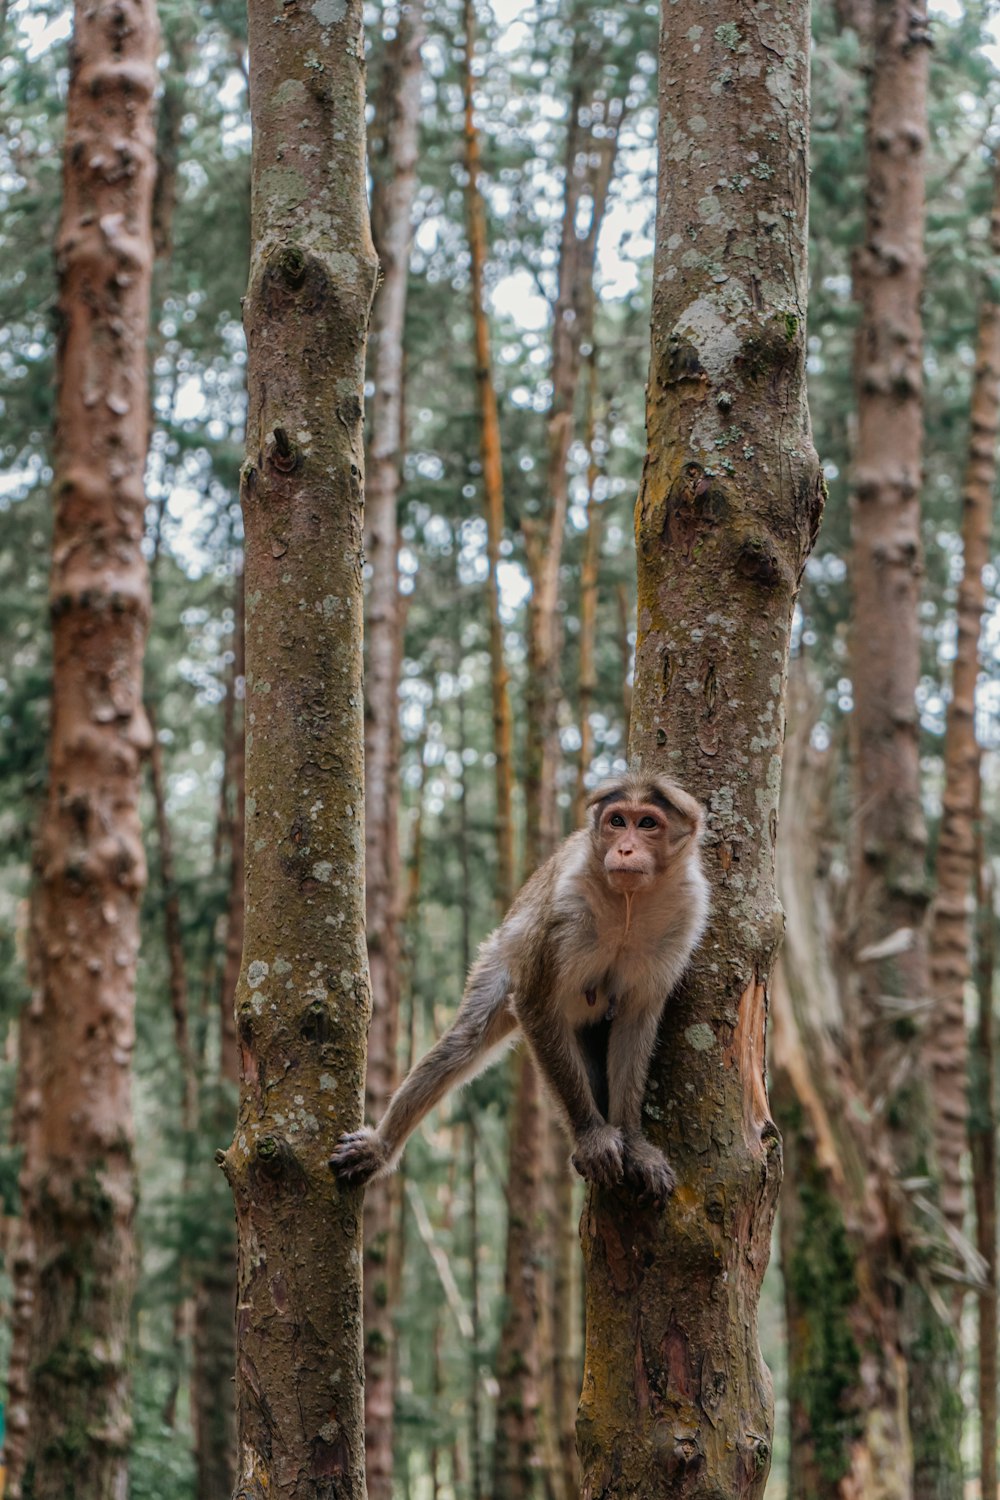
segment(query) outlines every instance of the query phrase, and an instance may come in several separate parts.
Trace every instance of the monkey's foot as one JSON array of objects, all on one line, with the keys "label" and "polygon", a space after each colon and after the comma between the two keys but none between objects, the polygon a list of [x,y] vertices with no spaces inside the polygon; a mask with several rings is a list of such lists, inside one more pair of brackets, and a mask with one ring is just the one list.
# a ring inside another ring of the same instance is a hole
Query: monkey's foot
[{"label": "monkey's foot", "polygon": [[368,1126],[357,1131],[345,1134],[340,1139],[329,1160],[329,1165],[337,1177],[352,1185],[364,1185],[387,1169],[389,1158],[388,1149],[375,1130]]},{"label": "monkey's foot", "polygon": [[628,1135],[625,1139],[624,1168],[625,1177],[641,1196],[661,1205],[666,1202],[676,1186],[676,1176],[669,1162],[662,1152],[640,1135]]},{"label": "monkey's foot", "polygon": [[571,1160],[578,1173],[587,1181],[605,1187],[614,1187],[622,1181],[624,1165],[623,1161],[625,1144],[622,1133],[617,1127],[605,1124],[587,1130],[579,1136]]}]

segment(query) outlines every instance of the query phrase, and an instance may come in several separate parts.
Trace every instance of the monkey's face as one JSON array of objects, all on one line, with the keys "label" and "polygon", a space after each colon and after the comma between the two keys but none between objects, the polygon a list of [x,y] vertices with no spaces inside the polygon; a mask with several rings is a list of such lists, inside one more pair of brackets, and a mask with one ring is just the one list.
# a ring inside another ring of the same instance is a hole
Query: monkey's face
[{"label": "monkey's face", "polygon": [[628,892],[639,891],[652,884],[665,867],[670,845],[670,833],[667,815],[653,803],[612,802],[602,811],[597,829],[599,846],[608,883],[615,891]]}]

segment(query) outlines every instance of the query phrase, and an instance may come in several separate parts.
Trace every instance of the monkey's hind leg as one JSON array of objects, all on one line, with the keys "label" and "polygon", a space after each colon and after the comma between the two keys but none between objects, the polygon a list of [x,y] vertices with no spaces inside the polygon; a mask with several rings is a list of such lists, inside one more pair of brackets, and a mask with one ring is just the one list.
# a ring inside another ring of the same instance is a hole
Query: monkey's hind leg
[{"label": "monkey's hind leg", "polygon": [[480,1004],[464,1002],[455,1021],[425,1057],[417,1063],[395,1093],[378,1129],[367,1127],[342,1135],[328,1163],[338,1178],[358,1186],[388,1174],[395,1168],[406,1140],[420,1122],[451,1088],[471,1078],[487,1064],[494,1049],[510,1039],[517,1028],[516,1018],[506,1002],[490,1009]]}]

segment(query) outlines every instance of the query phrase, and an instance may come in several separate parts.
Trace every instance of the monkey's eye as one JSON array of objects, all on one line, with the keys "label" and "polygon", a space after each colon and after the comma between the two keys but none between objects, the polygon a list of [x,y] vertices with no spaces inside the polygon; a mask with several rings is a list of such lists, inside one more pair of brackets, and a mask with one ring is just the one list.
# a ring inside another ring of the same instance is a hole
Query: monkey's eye
[{"label": "monkey's eye", "polygon": [[639,820],[638,827],[641,829],[654,829],[658,826],[656,820],[651,816],[648,815]]},{"label": "monkey's eye", "polygon": [[626,820],[622,815],[615,813],[609,819],[609,824],[613,827],[621,828],[626,826]]}]

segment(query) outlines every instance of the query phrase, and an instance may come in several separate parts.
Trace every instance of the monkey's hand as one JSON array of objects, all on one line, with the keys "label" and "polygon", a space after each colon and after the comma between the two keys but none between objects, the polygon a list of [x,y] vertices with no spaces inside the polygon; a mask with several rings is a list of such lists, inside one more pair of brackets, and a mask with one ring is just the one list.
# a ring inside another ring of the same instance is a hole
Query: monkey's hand
[{"label": "monkey's hand", "polygon": [[663,1153],[639,1133],[630,1133],[625,1136],[624,1165],[625,1177],[641,1196],[648,1198],[658,1205],[664,1204],[676,1187],[676,1176],[669,1162]]},{"label": "monkey's hand", "polygon": [[337,1177],[351,1185],[364,1185],[387,1170],[389,1155],[388,1149],[375,1130],[368,1126],[357,1131],[343,1134],[329,1160],[329,1166]]},{"label": "monkey's hand", "polygon": [[587,1181],[605,1187],[614,1187],[622,1181],[624,1166],[624,1140],[621,1130],[607,1123],[588,1129],[579,1135],[571,1160],[578,1173]]}]

